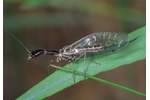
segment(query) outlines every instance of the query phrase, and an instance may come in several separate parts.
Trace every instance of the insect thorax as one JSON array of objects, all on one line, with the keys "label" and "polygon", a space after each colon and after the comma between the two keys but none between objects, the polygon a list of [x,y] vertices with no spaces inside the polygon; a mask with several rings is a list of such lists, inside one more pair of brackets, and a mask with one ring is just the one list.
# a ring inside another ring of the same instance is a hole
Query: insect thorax
[{"label": "insect thorax", "polygon": [[73,49],[61,49],[60,52],[57,57],[58,57],[57,60],[58,58],[60,62],[61,59],[66,61],[71,62],[78,59],[79,57],[82,53],[76,53],[78,52]]},{"label": "insect thorax", "polygon": [[69,62],[77,60],[83,56],[84,55],[90,53],[99,52],[104,50],[104,46],[97,46],[99,45],[95,46],[82,48],[77,48],[71,49],[69,48],[65,49],[61,49],[57,59],[60,61],[61,59]]}]

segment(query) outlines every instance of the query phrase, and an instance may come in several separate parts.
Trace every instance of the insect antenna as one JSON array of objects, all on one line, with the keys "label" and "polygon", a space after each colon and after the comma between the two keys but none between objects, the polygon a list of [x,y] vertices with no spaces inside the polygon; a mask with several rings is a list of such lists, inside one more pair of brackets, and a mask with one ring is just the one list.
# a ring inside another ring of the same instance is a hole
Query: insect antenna
[{"label": "insect antenna", "polygon": [[27,48],[27,46],[26,48],[24,44],[23,46],[23,43],[18,40],[15,36],[10,33],[9,33],[11,36],[21,44],[29,54],[31,53]]}]

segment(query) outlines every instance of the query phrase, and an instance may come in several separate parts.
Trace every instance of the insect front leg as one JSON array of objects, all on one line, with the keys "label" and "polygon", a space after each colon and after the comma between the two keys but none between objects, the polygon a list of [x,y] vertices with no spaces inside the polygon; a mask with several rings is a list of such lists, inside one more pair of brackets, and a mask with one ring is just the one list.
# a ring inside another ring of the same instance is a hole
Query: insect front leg
[{"label": "insect front leg", "polygon": [[50,70],[49,72],[50,66],[56,68],[56,72],[58,70],[57,65],[56,67],[53,63],[52,65],[53,60],[51,60],[50,63],[47,68],[47,74],[49,75]]},{"label": "insect front leg", "polygon": [[47,75],[49,75],[49,72],[50,66],[54,67],[53,63],[52,65],[53,60],[51,60],[47,68]]}]

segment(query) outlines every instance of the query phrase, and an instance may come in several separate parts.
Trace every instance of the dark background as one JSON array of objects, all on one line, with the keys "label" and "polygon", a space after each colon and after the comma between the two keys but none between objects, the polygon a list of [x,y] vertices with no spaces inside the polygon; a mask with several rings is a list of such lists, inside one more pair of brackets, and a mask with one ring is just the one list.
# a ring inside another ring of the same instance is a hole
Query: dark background
[{"label": "dark background", "polygon": [[[11,33],[15,36],[30,50],[40,49],[42,48],[44,49],[57,50],[61,49],[63,46],[68,45],[89,34],[94,32],[106,30],[113,30],[124,31],[128,33],[146,25],[146,0],[33,0],[29,1],[25,0],[4,0],[3,3],[4,33],[4,66],[3,70],[4,86],[4,100],[13,100],[17,98],[42,80],[47,76],[47,67],[50,62],[55,57],[44,55],[34,59],[28,61],[26,52],[24,48],[13,38],[8,34]],[[88,79],[66,89],[46,99],[47,100],[145,100],[145,98],[136,95],[110,86],[105,84],[101,83]],[[129,65],[125,65],[116,69],[106,72],[101,73],[95,76],[133,89],[141,92],[146,93],[146,67],[145,60],[142,60]],[[49,68],[52,74],[55,70],[54,68]],[[59,65],[62,66],[65,64],[60,62]]]}]

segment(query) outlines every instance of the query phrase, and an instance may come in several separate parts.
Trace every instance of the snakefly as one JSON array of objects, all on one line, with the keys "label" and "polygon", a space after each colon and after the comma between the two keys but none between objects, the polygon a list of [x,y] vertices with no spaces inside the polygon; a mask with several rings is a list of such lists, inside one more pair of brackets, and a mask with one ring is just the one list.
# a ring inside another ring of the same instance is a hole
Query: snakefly
[{"label": "snakefly", "polygon": [[[86,66],[85,62],[86,56],[87,54],[96,53],[104,51],[109,52],[114,52],[119,51],[124,48],[131,42],[132,42],[137,39],[140,35],[135,38],[131,40],[129,39],[127,34],[125,32],[109,31],[104,31],[102,32],[96,32],[86,36],[82,38],[74,43],[70,45],[65,46],[61,49],[58,51],[54,51],[42,49],[35,50],[30,52],[22,43],[11,34],[10,35],[16,39],[28,52],[28,60],[32,58],[38,57],[40,55],[44,54],[48,55],[52,55],[56,57],[56,62],[58,62],[62,60],[69,62],[72,70],[72,74],[75,82],[75,79],[73,71],[72,64],[71,62],[75,61],[81,58],[82,57],[84,57],[84,75],[86,72]],[[52,66],[55,66],[51,64],[49,64]]]}]

